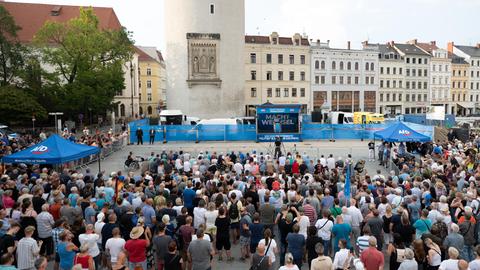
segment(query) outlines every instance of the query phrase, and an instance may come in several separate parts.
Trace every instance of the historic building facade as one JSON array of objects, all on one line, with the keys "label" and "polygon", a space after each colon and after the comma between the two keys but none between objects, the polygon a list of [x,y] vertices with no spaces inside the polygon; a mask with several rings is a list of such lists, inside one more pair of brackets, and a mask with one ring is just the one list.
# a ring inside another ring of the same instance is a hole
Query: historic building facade
[{"label": "historic building facade", "polygon": [[367,42],[363,42],[363,47],[365,48],[374,47],[372,48],[378,47],[379,71],[379,89],[378,98],[379,108],[378,112],[389,115],[404,114],[405,106],[405,91],[404,87],[405,81],[405,65],[403,57],[398,52],[390,43],[384,44],[370,44]]},{"label": "historic building facade", "polygon": [[165,109],[167,105],[166,100],[166,72],[162,54],[154,47],[146,47],[138,46],[137,50],[139,54],[139,66],[138,73],[140,78],[139,82],[140,100],[140,114],[146,116],[157,116],[160,110]]},{"label": "historic building facade", "polygon": [[452,101],[450,113],[459,116],[464,116],[471,113],[473,109],[473,104],[469,100],[470,98],[468,85],[469,79],[469,63],[465,61],[465,59],[454,54],[449,52],[449,54],[452,60],[451,92],[451,101]]},{"label": "historic building facade", "polygon": [[370,47],[359,50],[350,49],[350,43],[347,44],[347,49],[330,48],[329,42],[321,42],[318,40],[311,45],[312,81],[312,106],[315,111],[342,111],[346,112],[365,111],[376,112],[378,109],[378,102],[377,95],[379,82],[378,77],[379,64],[378,57],[378,48],[374,47]]},{"label": "historic building facade", "polygon": [[310,49],[308,40],[297,33],[291,37],[280,37],[275,31],[269,36],[245,36],[245,68],[244,72],[245,76],[245,115],[250,116],[255,115],[255,106],[268,102],[276,104],[300,104],[302,107],[302,112],[306,113],[310,111],[310,61],[309,53]]},{"label": "historic building facade", "polygon": [[448,45],[448,51],[458,56],[463,58],[469,65],[467,73],[469,74],[467,86],[468,88],[467,101],[471,104],[465,104],[466,106],[470,105],[467,111],[467,114],[471,114],[476,113],[480,111],[480,44],[473,46],[455,45],[452,41]]},{"label": "historic building facade", "polygon": [[396,49],[404,61],[405,67],[405,114],[425,113],[427,108],[430,104],[430,86],[429,84],[430,80],[429,74],[431,55],[413,44],[398,44],[392,41],[389,45]]},{"label": "historic building facade", "polygon": [[429,67],[430,73],[429,77],[430,79],[430,94],[431,100],[430,102],[432,106],[444,106],[446,113],[450,112],[451,102],[451,96],[450,92],[451,86],[451,77],[452,73],[451,62],[452,61],[448,54],[448,51],[437,46],[435,40],[428,43],[421,43],[414,39],[410,43],[415,45],[431,55],[430,68]]}]

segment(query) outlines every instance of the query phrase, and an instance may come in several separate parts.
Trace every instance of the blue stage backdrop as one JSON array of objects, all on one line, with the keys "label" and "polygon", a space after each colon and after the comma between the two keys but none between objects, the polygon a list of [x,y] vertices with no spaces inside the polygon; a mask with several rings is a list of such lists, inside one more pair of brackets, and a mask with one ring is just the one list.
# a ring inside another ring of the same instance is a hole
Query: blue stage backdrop
[{"label": "blue stage backdrop", "polygon": [[300,133],[300,113],[301,105],[284,105],[264,104],[257,107],[257,141],[263,142],[274,141],[278,135],[283,141],[287,141],[289,142],[301,140]]}]

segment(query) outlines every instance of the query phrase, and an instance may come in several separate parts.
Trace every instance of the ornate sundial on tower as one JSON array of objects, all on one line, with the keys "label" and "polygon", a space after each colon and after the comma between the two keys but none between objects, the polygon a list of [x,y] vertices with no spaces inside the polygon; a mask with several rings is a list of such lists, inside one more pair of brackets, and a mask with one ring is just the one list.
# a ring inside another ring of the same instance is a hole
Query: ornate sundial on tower
[{"label": "ornate sundial on tower", "polygon": [[219,54],[218,49],[220,38],[220,34],[198,33],[187,33],[188,47],[188,69],[189,75],[187,80],[189,87],[196,85],[215,85],[220,88],[222,82],[219,77],[218,72]]}]

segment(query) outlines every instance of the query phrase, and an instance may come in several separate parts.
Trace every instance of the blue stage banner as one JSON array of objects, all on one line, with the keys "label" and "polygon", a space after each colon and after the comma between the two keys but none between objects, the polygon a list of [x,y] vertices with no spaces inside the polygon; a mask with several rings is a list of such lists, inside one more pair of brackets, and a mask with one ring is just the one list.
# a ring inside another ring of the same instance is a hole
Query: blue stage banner
[{"label": "blue stage banner", "polygon": [[299,142],[301,138],[300,139],[300,134],[257,134],[257,141],[262,142],[274,142],[278,136],[279,137],[280,137],[283,142]]},{"label": "blue stage banner", "polygon": [[273,112],[269,113],[257,114],[257,134],[286,134],[299,133],[300,129],[299,128],[299,116],[298,112],[296,113],[274,113]]}]

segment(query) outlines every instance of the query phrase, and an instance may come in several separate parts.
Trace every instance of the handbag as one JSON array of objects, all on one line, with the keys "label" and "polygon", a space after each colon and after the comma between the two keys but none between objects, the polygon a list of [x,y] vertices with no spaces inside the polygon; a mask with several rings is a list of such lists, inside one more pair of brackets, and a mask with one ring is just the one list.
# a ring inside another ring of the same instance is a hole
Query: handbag
[{"label": "handbag", "polygon": [[261,259],[259,263],[255,265],[253,265],[248,269],[251,270],[257,270],[260,265],[261,265],[263,261],[267,256],[268,251],[272,241],[274,240],[272,239],[270,239],[270,241],[268,245],[264,255]]}]

